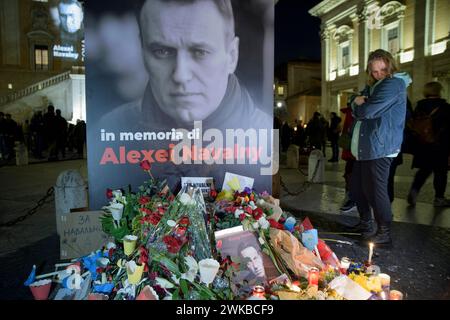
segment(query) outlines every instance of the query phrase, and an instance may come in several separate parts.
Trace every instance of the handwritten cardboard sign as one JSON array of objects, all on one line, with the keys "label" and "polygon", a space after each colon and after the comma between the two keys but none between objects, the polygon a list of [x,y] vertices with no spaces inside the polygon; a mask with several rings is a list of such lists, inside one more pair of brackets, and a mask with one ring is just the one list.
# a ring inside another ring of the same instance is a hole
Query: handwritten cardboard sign
[{"label": "handwritten cardboard sign", "polygon": [[61,259],[69,259],[81,257],[99,249],[108,242],[108,237],[102,230],[101,223],[99,219],[104,213],[101,211],[84,211],[82,212],[72,212],[60,217],[60,255]]}]

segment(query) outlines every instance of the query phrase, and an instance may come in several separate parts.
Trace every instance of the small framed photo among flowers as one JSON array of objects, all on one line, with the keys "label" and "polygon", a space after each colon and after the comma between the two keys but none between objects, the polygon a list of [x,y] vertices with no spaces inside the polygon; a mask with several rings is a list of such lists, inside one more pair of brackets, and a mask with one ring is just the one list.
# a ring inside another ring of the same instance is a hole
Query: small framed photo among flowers
[{"label": "small framed photo among flowers", "polygon": [[244,231],[241,229],[232,228],[216,232],[216,247],[222,258],[231,260],[235,273],[233,279],[234,283],[238,283],[251,285],[262,284],[275,277],[278,276],[276,269],[269,257],[262,252],[260,244],[256,235],[249,231]]}]

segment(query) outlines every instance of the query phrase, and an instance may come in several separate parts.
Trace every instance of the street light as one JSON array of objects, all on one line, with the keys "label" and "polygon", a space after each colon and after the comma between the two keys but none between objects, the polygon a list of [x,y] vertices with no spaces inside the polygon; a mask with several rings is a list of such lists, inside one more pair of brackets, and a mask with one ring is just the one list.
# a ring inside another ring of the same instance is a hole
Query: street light
[{"label": "street light", "polygon": [[277,102],[277,107],[280,108],[283,106],[282,102]]}]

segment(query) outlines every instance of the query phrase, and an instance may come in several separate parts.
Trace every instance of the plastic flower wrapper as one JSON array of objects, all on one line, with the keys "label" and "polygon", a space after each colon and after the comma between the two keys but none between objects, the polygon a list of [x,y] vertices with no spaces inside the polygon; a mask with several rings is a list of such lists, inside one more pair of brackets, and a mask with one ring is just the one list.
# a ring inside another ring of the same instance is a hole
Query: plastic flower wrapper
[{"label": "plastic flower wrapper", "polygon": [[36,275],[36,265],[33,265],[32,270],[29,275],[27,279],[24,283],[25,286],[29,286],[35,281]]},{"label": "plastic flower wrapper", "polygon": [[[177,249],[186,248],[187,252],[183,251],[185,255],[191,252],[193,257],[198,260],[212,257],[211,251],[211,247],[205,221],[206,212],[206,208],[200,188],[193,188],[189,186],[184,186],[167,210],[166,214],[162,218],[156,229],[149,236],[149,240],[146,247],[160,248],[160,244],[164,242],[169,250],[173,249],[171,253],[177,253]],[[188,241],[186,247],[181,239],[177,238],[173,232],[178,233],[182,233],[184,229],[173,225],[172,221],[176,221],[179,225],[183,225],[182,220],[183,216],[187,218],[189,222],[186,232],[186,237]]]}]

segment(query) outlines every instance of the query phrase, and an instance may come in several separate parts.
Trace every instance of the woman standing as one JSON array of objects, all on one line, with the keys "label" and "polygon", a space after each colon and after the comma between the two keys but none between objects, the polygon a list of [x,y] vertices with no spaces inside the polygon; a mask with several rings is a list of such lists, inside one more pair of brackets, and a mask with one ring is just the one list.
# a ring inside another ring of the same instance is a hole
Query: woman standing
[{"label": "woman standing", "polygon": [[[407,96],[406,88],[412,82],[408,74],[398,72],[395,61],[391,54],[384,50],[379,49],[370,53],[367,66],[368,84],[361,94],[351,99],[351,103],[355,120],[352,133],[351,151],[356,160],[354,164],[351,180],[351,192],[357,204],[360,220],[357,230],[362,233],[362,240],[369,240],[378,245],[392,245],[391,230],[392,214],[390,200],[388,194],[388,181],[389,171],[392,161],[399,154],[403,138],[403,131],[405,123],[406,103]],[[372,219],[371,208],[378,226],[377,232]]]}]

